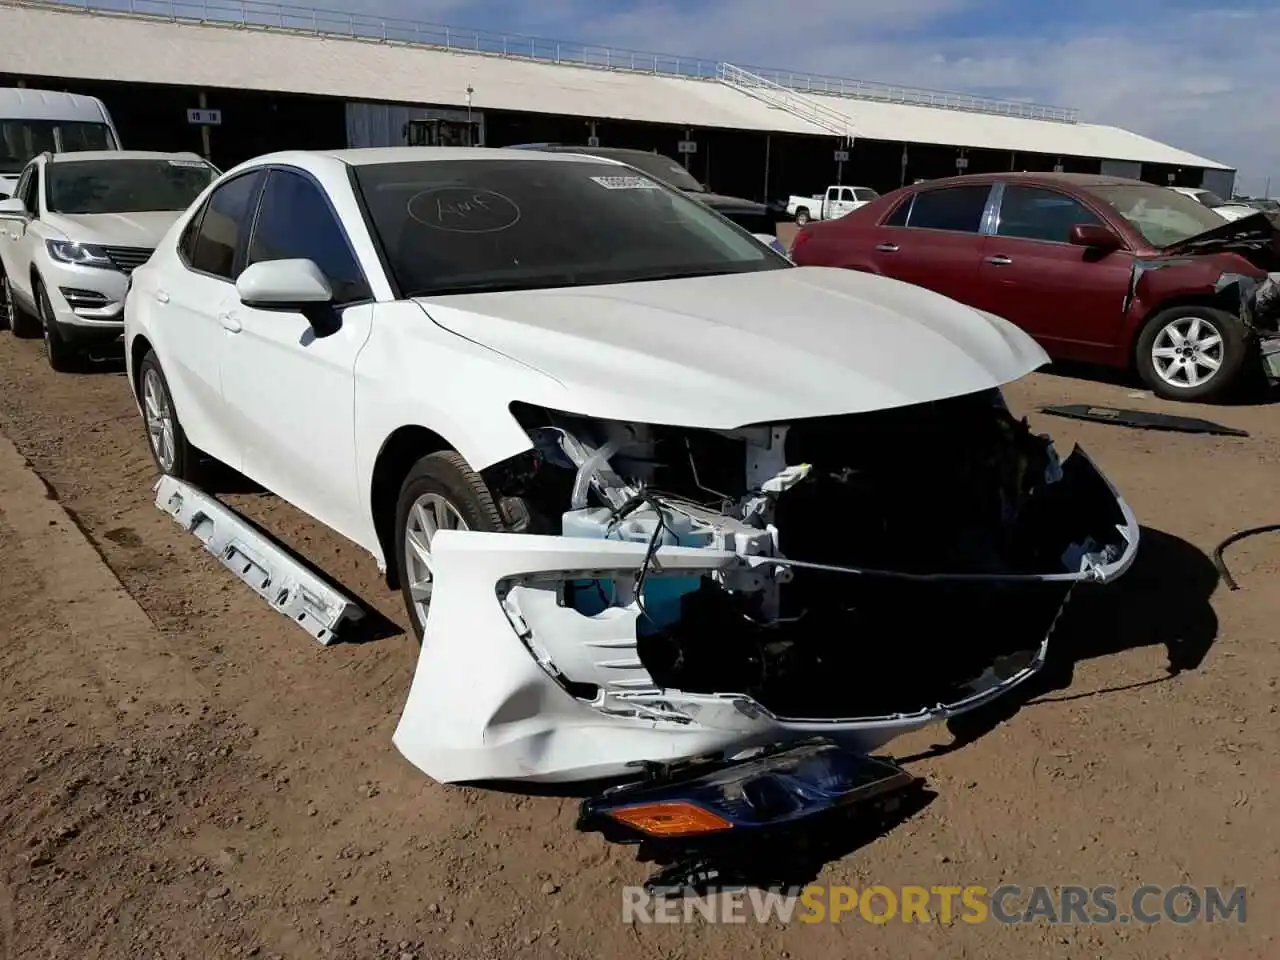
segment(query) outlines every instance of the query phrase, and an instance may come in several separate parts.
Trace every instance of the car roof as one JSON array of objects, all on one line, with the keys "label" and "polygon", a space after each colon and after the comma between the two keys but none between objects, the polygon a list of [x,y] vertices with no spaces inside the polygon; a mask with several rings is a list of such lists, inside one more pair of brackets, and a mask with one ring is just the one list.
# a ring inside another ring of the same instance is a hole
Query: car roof
[{"label": "car roof", "polygon": [[326,156],[332,157],[353,166],[388,163],[481,160],[509,160],[555,162],[572,162],[576,159],[591,159],[571,156],[555,156],[539,151],[505,148],[467,147],[380,147],[376,148],[358,148],[320,152]]},{"label": "car roof", "polygon": [[180,160],[206,162],[203,157],[191,152],[168,152],[117,150],[100,150],[98,151],[77,151],[49,154],[49,160],[58,164],[78,162],[112,160]]},{"label": "car roof", "polygon": [[968,183],[989,183],[997,181],[1022,183],[1030,185],[1054,185],[1087,189],[1091,187],[1128,185],[1161,186],[1130,178],[1107,175],[1076,173],[1034,172],[1000,172],[964,175],[928,180],[911,186],[917,189],[931,189],[938,186],[961,185]]},{"label": "car roof", "polygon": [[579,153],[600,156],[625,156],[629,155],[662,156],[658,151],[633,148],[602,146],[555,144],[529,144],[510,147],[510,149],[522,149],[543,152],[566,153]]}]

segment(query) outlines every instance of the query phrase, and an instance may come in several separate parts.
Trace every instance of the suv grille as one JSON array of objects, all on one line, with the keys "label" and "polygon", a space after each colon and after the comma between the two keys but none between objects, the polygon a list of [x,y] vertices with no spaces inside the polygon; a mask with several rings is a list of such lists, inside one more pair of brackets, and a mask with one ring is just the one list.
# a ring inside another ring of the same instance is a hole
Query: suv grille
[{"label": "suv grille", "polygon": [[154,251],[149,248],[141,248],[108,246],[103,248],[105,254],[115,267],[128,276],[133,270],[146,262]]}]

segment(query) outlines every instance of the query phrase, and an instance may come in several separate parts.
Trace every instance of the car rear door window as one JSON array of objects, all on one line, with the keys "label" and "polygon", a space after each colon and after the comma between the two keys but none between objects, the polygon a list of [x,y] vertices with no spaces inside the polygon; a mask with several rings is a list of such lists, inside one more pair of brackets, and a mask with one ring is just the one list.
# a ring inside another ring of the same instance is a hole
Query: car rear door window
[{"label": "car rear door window", "polygon": [[906,227],[908,216],[911,210],[914,197],[909,195],[899,201],[889,216],[884,220],[883,225],[893,227]]},{"label": "car rear door window", "polygon": [[287,259],[305,259],[313,261],[330,282],[337,305],[371,298],[370,289],[341,225],[321,189],[307,177],[289,170],[273,169],[268,175],[249,247],[246,265],[264,261]]},{"label": "car rear door window", "polygon": [[1056,191],[1035,187],[1007,185],[1003,192],[996,235],[1003,237],[1018,238],[1065,243],[1069,242],[1071,228],[1077,224],[1102,224],[1101,220],[1074,198]]},{"label": "car rear door window", "polygon": [[191,265],[193,269],[230,281],[235,279],[236,255],[241,238],[251,216],[262,171],[256,170],[227,181],[214,190],[207,203],[191,257]]},{"label": "car rear door window", "polygon": [[907,227],[970,233],[979,233],[990,190],[990,185],[982,184],[926,190],[917,194],[910,210]]}]

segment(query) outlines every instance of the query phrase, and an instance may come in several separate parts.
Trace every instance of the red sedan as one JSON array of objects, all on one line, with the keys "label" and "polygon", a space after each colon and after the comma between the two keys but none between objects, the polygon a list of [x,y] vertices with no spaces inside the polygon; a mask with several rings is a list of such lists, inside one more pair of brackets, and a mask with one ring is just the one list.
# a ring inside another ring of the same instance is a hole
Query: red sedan
[{"label": "red sedan", "polygon": [[1035,337],[1054,359],[1071,359],[1134,369],[1158,395],[1176,399],[1213,400],[1234,389],[1255,366],[1264,341],[1268,357],[1277,347],[1276,321],[1270,306],[1280,306],[1269,271],[1280,271],[1280,233],[1264,213],[1231,222],[1177,191],[1139,181],[1091,175],[1010,173],[933,180],[897,190],[839,219],[807,225],[796,238],[791,255],[798,265],[854,268],[919,285],[1012,321]]}]

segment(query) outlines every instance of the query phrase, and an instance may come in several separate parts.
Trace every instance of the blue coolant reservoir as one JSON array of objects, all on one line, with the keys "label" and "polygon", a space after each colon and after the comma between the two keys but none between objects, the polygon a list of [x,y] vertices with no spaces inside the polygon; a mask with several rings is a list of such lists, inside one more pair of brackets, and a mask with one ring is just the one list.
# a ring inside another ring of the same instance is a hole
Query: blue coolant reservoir
[{"label": "blue coolant reservoir", "polygon": [[[612,511],[607,508],[584,508],[563,513],[562,535],[592,539],[609,539],[648,544],[658,524],[657,513],[647,507],[633,513],[614,525]],[[637,625],[638,634],[651,634],[680,620],[682,597],[700,588],[701,576],[658,576],[650,574],[646,577],[642,592],[643,605],[648,617],[642,614]],[[585,616],[595,616],[615,602],[612,582],[607,580],[571,580],[572,606]],[[688,517],[669,512],[664,514],[665,524],[659,542],[659,546],[704,546],[705,538],[696,534]]]}]

